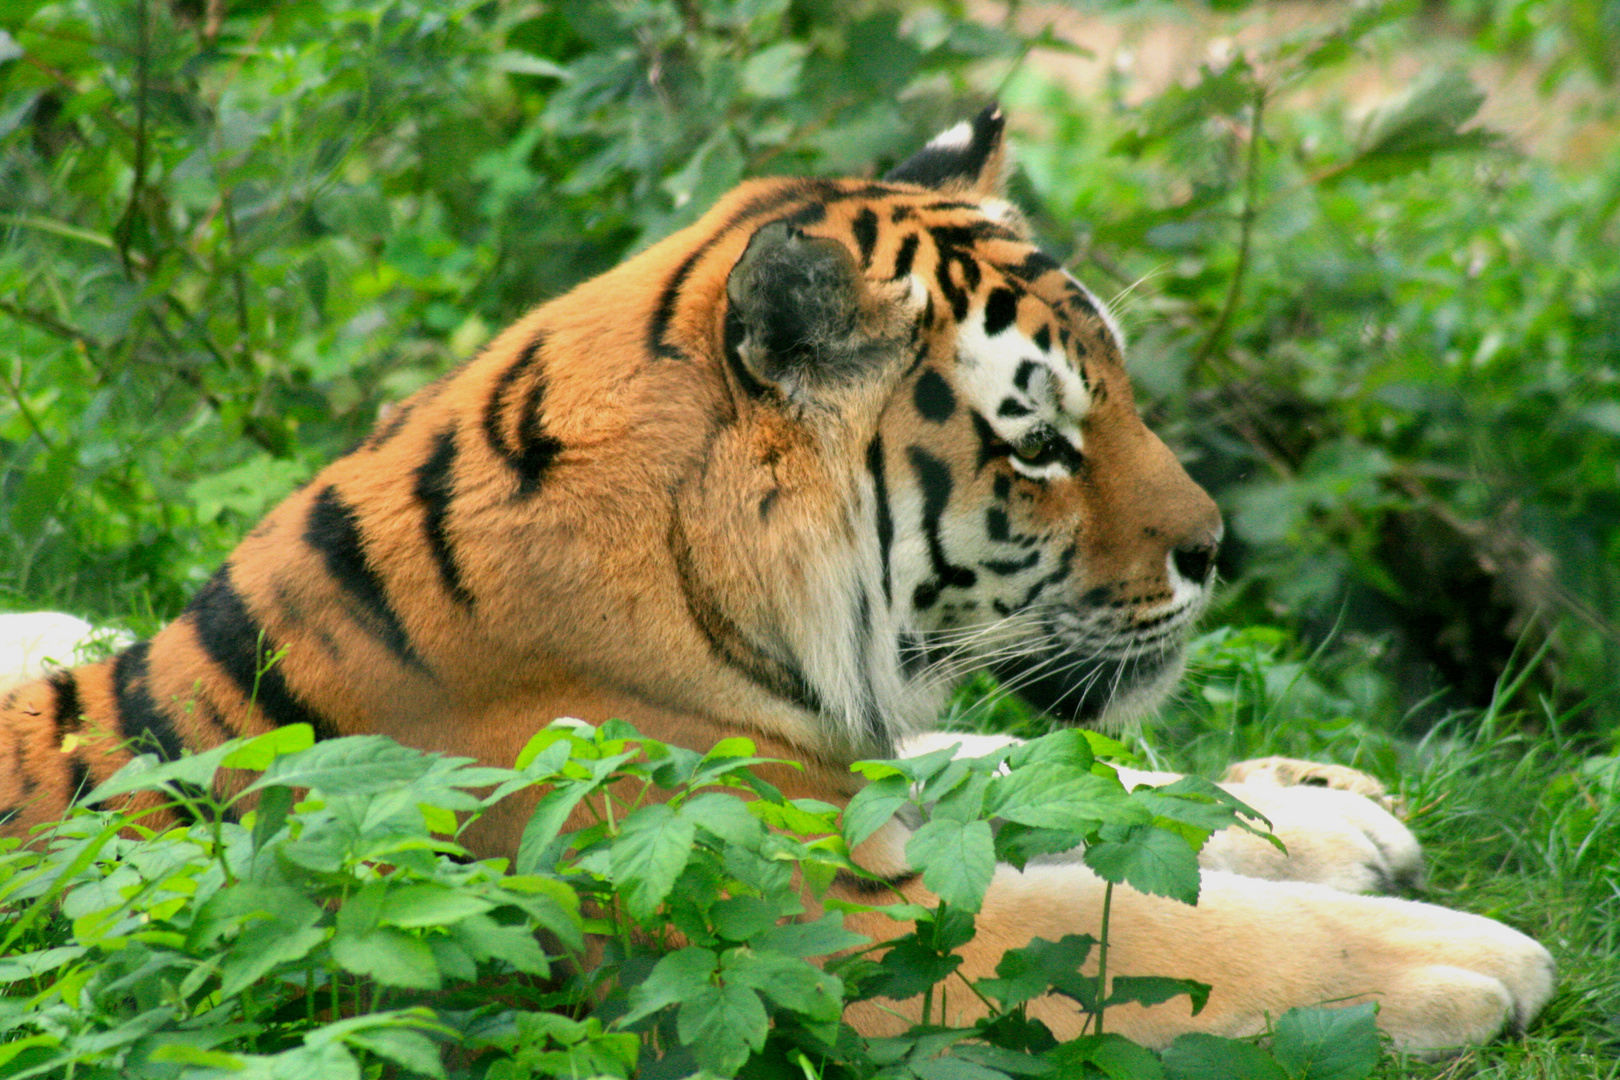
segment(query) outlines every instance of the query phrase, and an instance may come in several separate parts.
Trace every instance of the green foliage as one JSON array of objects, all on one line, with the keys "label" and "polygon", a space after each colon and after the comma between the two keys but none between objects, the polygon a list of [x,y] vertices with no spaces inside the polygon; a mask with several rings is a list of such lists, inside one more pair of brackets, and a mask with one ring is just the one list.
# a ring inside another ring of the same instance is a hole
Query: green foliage
[{"label": "green foliage", "polygon": [[[1216,773],[1235,758],[1281,752],[1353,763],[1402,786],[1447,901],[1489,909],[1558,948],[1566,987],[1529,1043],[1487,1055],[1499,1076],[1603,1076],[1620,1002],[1615,610],[1620,609],[1620,291],[1620,159],[1614,148],[1614,0],[1477,0],[1358,6],[1255,44],[1145,98],[1118,80],[1086,97],[1022,61],[1055,37],[972,20],[959,6],[776,0],[506,5],[370,0],[25,2],[0,12],[0,601],[20,608],[67,607],[148,630],[174,613],[265,509],[356,438],[380,409],[464,358],[504,321],[688,220],[743,175],[878,169],[996,89],[1021,132],[1015,185],[1050,247],[1092,285],[1117,284],[1143,403],[1228,511],[1223,625],[1196,645],[1190,683],[1140,749],[1157,764]],[[1108,878],[1187,899],[1198,837],[1234,811],[1207,789],[1125,797],[1095,760],[1118,746],[1059,739],[1005,777],[971,762],[884,765],[842,823],[852,842],[916,801],[934,808],[911,853],[948,901],[887,950],[818,970],[798,960],[853,947],[835,918],[788,925],[790,867],[814,887],[844,863],[824,808],[785,805],[748,778],[740,745],[696,758],[612,732],[547,734],[506,777],[374,743],[235,748],[121,781],[161,785],[205,823],[130,842],[105,817],[77,817],[48,856],[5,854],[5,1076],[74,1059],[75,1075],[433,1075],[424,1047],[462,1046],[439,1067],[476,1076],[624,1075],[647,1056],[649,1076],[747,1059],[753,1075],[1286,1075],[1361,1066],[1365,1028],[1332,1060],[1320,1029],[1279,1019],[1272,1049],[1186,1039],[1160,1062],[1107,1033],[1049,1048],[1018,1019],[1018,1006],[1047,984],[1085,1004],[1198,988],[1082,979],[1064,964],[1102,945],[1072,938],[1015,953],[980,991],[1008,1015],[999,1028],[857,1043],[833,1022],[831,999],[949,981],[991,859],[1021,861],[1077,841]],[[1480,91],[1462,72],[1499,59],[1536,64],[1546,87],[1589,94],[1589,135],[1569,164],[1532,159],[1473,125]],[[512,868],[450,861],[459,819],[550,776]],[[538,927],[565,944],[586,928],[611,940],[592,1016],[561,1011],[584,995],[532,982],[554,959],[514,943]],[[1436,25],[1461,30],[1437,72],[1363,112],[1347,105],[1347,69],[1432,44]],[[1046,722],[980,679],[946,721],[1032,735]],[[212,822],[205,793],[215,767],[268,769],[244,823]],[[564,824],[614,776],[661,795],[571,838]],[[251,910],[212,899],[263,880],[278,899]],[[649,947],[670,926],[687,936],[668,968]],[[1211,7],[1250,21],[1266,9],[1236,0]],[[342,789],[295,805],[294,786]],[[714,783],[757,792],[747,810]]]},{"label": "green foliage", "polygon": [[[732,739],[703,754],[646,740],[616,721],[596,730],[568,724],[540,731],[511,770],[420,753],[371,735],[311,744],[309,729],[296,726],[169,763],[142,756],[90,796],[153,792],[186,823],[154,830],[149,812],[78,811],[35,848],[0,852],[0,908],[13,916],[0,952],[0,1076],[151,1077],[459,1077],[686,1076],[955,1077],[1224,1075],[1250,1060],[1296,1080],[1366,1077],[1378,1052],[1368,1010],[1281,1017],[1270,1048],[1209,1038],[1175,1046],[1164,1061],[1102,1030],[1108,1006],[1188,996],[1201,1009],[1210,988],[1174,978],[1106,976],[1106,937],[1074,936],[1009,951],[992,977],[966,987],[988,1005],[988,1018],[966,1029],[929,1024],[933,1000],[953,981],[989,876],[961,868],[960,843],[913,842],[909,853],[941,895],[936,907],[838,903],[823,895],[835,872],[855,873],[834,807],[783,797],[749,770],[759,762],[746,740]],[[951,824],[948,836],[984,833],[988,857],[1020,862],[1032,851],[1117,850],[1105,877],[1189,899],[1197,894],[1197,863],[1140,855],[1170,845],[1191,853],[1211,830],[1237,821],[1243,807],[1206,789],[1127,793],[1084,736],[1068,731],[978,760],[928,759],[863,764],[876,792],[904,783],[902,797],[869,796],[851,805],[843,827],[868,833],[904,806]],[[458,840],[494,804],[532,788],[540,797],[517,864],[472,858]],[[923,1025],[900,1037],[864,1040],[840,1021],[847,1001],[926,994]],[[1066,996],[1095,1020],[1096,1033],[1062,1046],[1022,1006],[1048,991]],[[897,937],[877,944],[842,927],[848,910],[876,910],[896,921]],[[592,822],[567,834],[554,827],[559,806],[583,807]],[[1013,822],[991,838],[987,816],[1004,811]],[[597,962],[583,963],[586,933],[597,935]],[[1096,949],[1096,974],[1081,970]]]}]

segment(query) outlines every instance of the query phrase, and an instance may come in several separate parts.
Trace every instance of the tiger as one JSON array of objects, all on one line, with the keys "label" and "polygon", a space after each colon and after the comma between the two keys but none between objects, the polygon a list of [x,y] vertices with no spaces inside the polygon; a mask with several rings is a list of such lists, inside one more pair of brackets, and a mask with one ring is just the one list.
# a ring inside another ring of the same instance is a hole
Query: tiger
[{"label": "tiger", "polygon": [[[309,724],[319,738],[377,732],[414,747],[507,766],[536,730],[556,718],[627,719],[650,738],[701,751],[730,736],[753,740],[762,775],[788,796],[845,805],[862,784],[851,763],[974,740],[928,732],[958,678],[981,669],[1063,724],[1113,724],[1145,714],[1178,679],[1189,634],[1210,598],[1224,525],[1216,505],[1140,417],[1124,363],[1125,334],[1104,302],[1044,251],[1005,192],[1006,118],[994,105],[940,134],[879,179],[778,177],[747,180],[690,225],[525,315],[471,359],[401,402],[358,444],[271,511],[165,629],[101,662],[49,671],[0,695],[0,805],[9,835],[28,836],[144,748],[169,758],[291,723]],[[1409,830],[1372,798],[1332,779],[1285,783],[1274,764],[1228,788],[1267,816],[1290,853],[1219,837],[1204,848],[1201,898],[1194,907],[1121,889],[1111,901],[1110,971],[1192,978],[1214,987],[1197,1015],[1183,1001],[1109,1009],[1113,1030],[1152,1048],[1188,1032],[1248,1036],[1292,1006],[1372,1000],[1394,1045],[1417,1052],[1477,1044],[1528,1024],[1553,993],[1554,962],[1532,938],[1484,917],[1381,894],[1421,874],[1422,852]],[[1006,948],[1098,930],[1105,886],[1075,858],[996,869],[960,970],[988,977]],[[903,853],[913,825],[895,818],[854,849],[856,863],[913,904],[934,900]],[[529,810],[515,797],[498,804],[465,835],[478,854],[512,855]],[[890,1034],[922,1016],[918,1000],[853,1003],[846,1016],[864,1034]],[[1086,1015],[1055,995],[1028,1006],[1061,1039],[1082,1034]],[[849,914],[846,925],[878,941],[890,936],[885,916]],[[931,1023],[971,1023],[978,1002],[953,1000]],[[840,876],[833,894],[865,902],[872,882]]]}]

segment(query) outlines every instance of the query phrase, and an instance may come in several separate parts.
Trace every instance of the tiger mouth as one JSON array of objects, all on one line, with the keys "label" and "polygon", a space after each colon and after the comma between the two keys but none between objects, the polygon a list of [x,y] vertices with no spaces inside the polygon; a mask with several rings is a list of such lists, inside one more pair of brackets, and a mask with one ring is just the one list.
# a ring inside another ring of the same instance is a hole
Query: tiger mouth
[{"label": "tiger mouth", "polygon": [[1041,619],[1042,635],[1032,646],[998,660],[988,668],[1004,689],[1019,695],[1027,704],[1059,720],[1080,726],[1104,723],[1143,711],[1157,702],[1181,673],[1193,612],[1189,611],[1154,618],[1125,630],[1103,624],[1078,612],[1049,612]]}]

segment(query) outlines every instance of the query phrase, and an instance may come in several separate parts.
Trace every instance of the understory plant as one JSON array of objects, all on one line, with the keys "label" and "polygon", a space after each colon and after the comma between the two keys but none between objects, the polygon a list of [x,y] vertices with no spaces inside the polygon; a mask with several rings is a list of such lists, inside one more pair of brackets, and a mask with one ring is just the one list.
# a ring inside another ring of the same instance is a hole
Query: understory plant
[{"label": "understory plant", "polygon": [[[419,752],[371,735],[315,743],[298,725],[167,763],[142,756],[90,795],[89,802],[137,793],[148,810],[80,810],[33,845],[0,854],[0,906],[8,915],[0,945],[0,1077],[358,1080],[362,1077],[796,1077],[942,1080],[1098,1076],[1135,1080],[1231,1076],[1340,1080],[1369,1075],[1379,1052],[1371,1007],[1291,1013],[1279,1018],[1267,1044],[1187,1035],[1159,1056],[1107,1031],[1107,1008],[1125,1002],[1203,1004],[1209,987],[1170,977],[1108,975],[1106,908],[1100,930],[1009,951],[991,978],[968,980],[956,969],[995,864],[1069,851],[1110,884],[1196,902],[1198,845],[1219,827],[1258,828],[1244,806],[1200,779],[1127,793],[1107,761],[1121,749],[1104,737],[1068,730],[974,760],[948,754],[856,766],[870,782],[845,809],[784,797],[750,770],[760,763],[747,739],[728,739],[703,754],[659,743],[616,721],[598,729],[559,723],[537,734],[510,770]],[[864,875],[848,851],[900,811],[925,817],[906,849],[937,902],[923,907],[874,894],[871,905],[836,900],[825,891],[836,873]],[[535,803],[514,859],[477,859],[460,839],[492,805],[526,792]],[[863,1038],[840,1019],[848,1001],[924,996],[923,1023],[897,1037]],[[1089,1016],[1084,1037],[1061,1044],[1023,1006],[1045,993],[1060,994]],[[930,1022],[949,996],[977,998],[985,1018],[964,1028]],[[887,915],[894,935],[877,942],[844,928],[844,915],[857,908]]]}]

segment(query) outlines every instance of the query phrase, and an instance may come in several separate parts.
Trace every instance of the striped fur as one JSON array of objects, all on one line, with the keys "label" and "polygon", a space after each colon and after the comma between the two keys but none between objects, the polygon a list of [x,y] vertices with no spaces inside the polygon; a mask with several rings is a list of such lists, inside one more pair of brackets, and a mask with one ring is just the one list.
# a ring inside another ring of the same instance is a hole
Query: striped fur
[{"label": "striped fur", "polygon": [[[1002,120],[994,108],[936,140],[886,179],[766,179],[743,184],[693,225],[522,318],[471,361],[407,400],[364,442],[271,512],[167,629],[111,659],[25,683],[0,696],[0,805],[14,834],[50,820],[140,749],[170,755],[290,723],[309,723],[320,736],[377,731],[410,745],[507,764],[535,730],[557,717],[627,718],[652,737],[702,750],[724,736],[750,735],[762,755],[803,764],[766,773],[787,795],[841,802],[855,790],[850,761],[889,752],[935,716],[953,679],[985,667],[1058,717],[1099,722],[1143,708],[1176,677],[1183,640],[1207,597],[1221,524],[1214,505],[1138,417],[1122,361],[1120,332],[1096,298],[1035,246],[999,190]],[[1291,1003],[1369,991],[1340,934],[1325,933],[1321,949],[1262,939],[1282,930],[1239,888],[1231,904],[1191,915],[1120,901],[1116,950],[1115,970],[1193,975],[1222,987],[1197,1021],[1166,1008],[1109,1013],[1120,1029],[1158,1043],[1185,1029],[1254,1030]],[[993,885],[968,969],[987,972],[1002,949],[1037,934],[1094,931],[1099,891],[1081,867]],[[929,898],[904,861],[905,830],[895,822],[864,844],[857,857],[921,903]],[[1318,981],[1257,984],[1248,952],[1291,944]],[[487,854],[514,851],[527,813],[509,798],[469,838]],[[1060,1034],[1076,1034],[1080,1015],[1059,1001],[1040,1011]],[[1231,946],[1195,949],[1163,969],[1158,940]],[[1466,1040],[1502,1021],[1500,1007],[1483,1022],[1444,1029]],[[860,1024],[881,1031],[897,1014],[864,1006]]]}]

